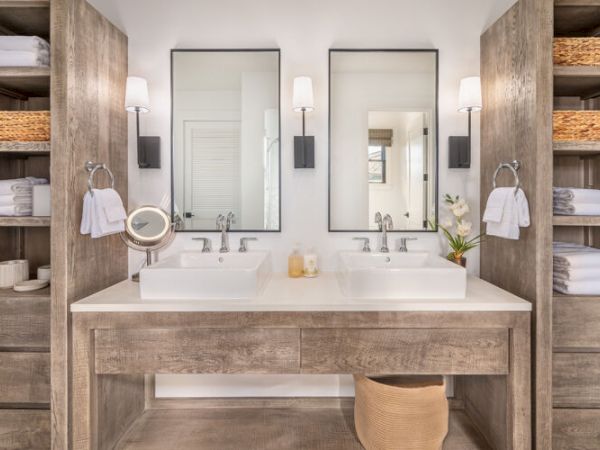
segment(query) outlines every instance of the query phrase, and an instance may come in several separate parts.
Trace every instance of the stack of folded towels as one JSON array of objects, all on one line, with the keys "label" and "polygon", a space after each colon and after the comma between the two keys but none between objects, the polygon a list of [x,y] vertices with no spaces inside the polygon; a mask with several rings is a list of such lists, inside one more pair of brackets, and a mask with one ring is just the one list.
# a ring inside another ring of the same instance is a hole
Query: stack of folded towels
[{"label": "stack of folded towels", "polygon": [[85,235],[90,234],[92,238],[97,238],[121,232],[125,230],[124,220],[126,219],[127,215],[120,197],[118,193],[113,189],[93,189],[92,192],[86,192],[83,203],[83,211],[80,232]]},{"label": "stack of folded towels", "polygon": [[553,202],[554,214],[559,215],[600,215],[600,190],[593,189],[559,188],[554,187],[553,190]]},{"label": "stack of folded towels", "polygon": [[6,180],[0,180],[0,216],[31,216],[33,211],[33,186],[38,185],[49,184],[47,179],[31,177]]},{"label": "stack of folded towels", "polygon": [[576,244],[561,242],[553,242],[553,284],[554,290],[564,294],[573,295],[600,295],[600,249],[590,247]]},{"label": "stack of folded towels", "polygon": [[0,67],[24,67],[49,66],[50,62],[50,47],[48,42],[36,36],[0,36]]}]

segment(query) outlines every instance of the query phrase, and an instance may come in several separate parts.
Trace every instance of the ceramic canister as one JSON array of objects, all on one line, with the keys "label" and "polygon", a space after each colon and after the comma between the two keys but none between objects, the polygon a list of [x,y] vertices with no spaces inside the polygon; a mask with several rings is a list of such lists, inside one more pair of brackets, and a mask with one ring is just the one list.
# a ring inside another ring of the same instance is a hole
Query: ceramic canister
[{"label": "ceramic canister", "polygon": [[9,261],[0,262],[0,288],[11,288],[18,282],[24,281],[29,279],[29,264],[27,260],[11,260]]}]

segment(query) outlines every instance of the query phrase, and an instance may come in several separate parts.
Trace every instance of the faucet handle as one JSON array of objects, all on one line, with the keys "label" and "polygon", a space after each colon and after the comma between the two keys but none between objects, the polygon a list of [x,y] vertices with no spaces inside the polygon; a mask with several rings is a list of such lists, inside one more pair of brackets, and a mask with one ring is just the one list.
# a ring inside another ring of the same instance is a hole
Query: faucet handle
[{"label": "faucet handle", "polygon": [[210,253],[212,250],[212,243],[210,239],[208,238],[200,237],[192,238],[192,240],[196,241],[200,241],[204,243],[203,244],[202,253]]},{"label": "faucet handle", "polygon": [[227,215],[226,220],[227,231],[229,231],[232,223],[235,223],[235,215],[234,213],[230,211]]},{"label": "faucet handle", "polygon": [[238,251],[241,253],[244,253],[248,251],[247,244],[248,241],[256,241],[259,239],[255,237],[242,237],[240,240],[240,246]]},{"label": "faucet handle", "polygon": [[383,225],[386,229],[386,231],[392,231],[394,226],[392,216],[388,214],[387,213],[383,219]]},{"label": "faucet handle", "polygon": [[362,253],[363,252],[371,252],[370,243],[370,238],[366,237],[354,237],[353,240],[362,241],[363,243]]},{"label": "faucet handle", "polygon": [[374,219],[375,224],[377,224],[380,232],[383,228],[383,218],[381,213],[380,212],[376,212]]},{"label": "faucet handle", "polygon": [[400,239],[400,243],[399,252],[406,252],[408,251],[407,246],[407,241],[413,241],[417,240],[417,238],[411,237],[412,238],[403,237],[401,238]]},{"label": "faucet handle", "polygon": [[224,214],[219,214],[216,219],[216,228],[217,230],[221,230],[222,227],[225,220],[225,216],[222,215]]}]

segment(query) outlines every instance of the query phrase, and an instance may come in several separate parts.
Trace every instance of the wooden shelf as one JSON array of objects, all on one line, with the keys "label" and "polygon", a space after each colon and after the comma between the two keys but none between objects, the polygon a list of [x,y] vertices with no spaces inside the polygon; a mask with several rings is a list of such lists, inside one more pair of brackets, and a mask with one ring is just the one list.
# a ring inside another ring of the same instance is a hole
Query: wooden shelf
[{"label": "wooden shelf", "polygon": [[26,98],[31,97],[48,97],[50,90],[50,67],[0,67],[0,91],[6,91],[14,95]]},{"label": "wooden shelf", "polygon": [[553,151],[555,155],[562,156],[591,156],[600,154],[600,141],[555,141],[553,144]]},{"label": "wooden shelf", "polygon": [[600,216],[558,216],[554,215],[553,218],[553,225],[556,226],[600,226]]},{"label": "wooden shelf", "polygon": [[[363,448],[355,434],[352,408],[206,408],[202,409],[148,409],[132,425],[117,445],[120,450],[146,449],[151,450],[174,448],[181,450],[238,448],[254,450],[290,449],[294,448],[313,449],[321,448],[345,450],[362,450]],[[460,411],[451,411],[450,415],[448,436],[444,442],[443,450],[469,450],[490,448],[466,415]]]},{"label": "wooden shelf", "polygon": [[39,155],[44,155],[49,154],[51,149],[50,142],[27,142],[5,141],[0,141],[0,155],[5,154],[16,154]]},{"label": "wooden shelf", "polygon": [[32,35],[39,36],[47,39],[49,35],[50,14],[49,10],[50,4],[50,0],[0,0],[0,31],[4,32],[3,34]]},{"label": "wooden shelf", "polygon": [[554,16],[555,34],[558,36],[590,36],[600,25],[600,1],[596,0],[555,0]]},{"label": "wooden shelf", "polygon": [[9,299],[17,299],[26,301],[32,299],[46,299],[49,301],[51,296],[50,287],[47,287],[36,291],[24,292],[15,292],[12,288],[6,289],[0,289],[0,300]]},{"label": "wooden shelf", "polygon": [[0,227],[50,227],[51,219],[50,217],[33,216],[13,217],[0,216]]},{"label": "wooden shelf", "polygon": [[554,96],[566,96],[587,98],[596,95],[600,93],[600,66],[554,66]]}]

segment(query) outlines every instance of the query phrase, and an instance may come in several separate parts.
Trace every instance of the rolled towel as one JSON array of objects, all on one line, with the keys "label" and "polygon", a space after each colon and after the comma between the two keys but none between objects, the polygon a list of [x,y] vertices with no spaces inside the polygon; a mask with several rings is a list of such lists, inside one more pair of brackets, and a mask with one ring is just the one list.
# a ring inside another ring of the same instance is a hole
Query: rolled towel
[{"label": "rolled towel", "polygon": [[0,36],[0,50],[15,51],[36,51],[43,50],[50,51],[50,44],[45,40],[36,36]]},{"label": "rolled towel", "polygon": [[564,294],[571,295],[600,295],[600,280],[571,281],[563,281],[555,280],[553,284],[554,290]]},{"label": "rolled towel", "polygon": [[584,204],[589,203],[600,203],[600,190],[592,189],[566,188],[557,188],[556,186],[553,190],[553,198],[556,200],[568,201],[571,203],[580,203]]},{"label": "rolled towel", "polygon": [[570,215],[589,216],[600,215],[600,203],[593,204],[593,203],[575,203],[568,205],[554,205],[554,215]]},{"label": "rolled towel", "polygon": [[14,51],[0,50],[0,67],[36,67],[49,66],[50,60],[49,53],[45,51],[39,51],[35,52],[29,51]]}]

